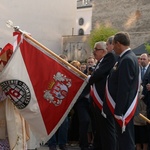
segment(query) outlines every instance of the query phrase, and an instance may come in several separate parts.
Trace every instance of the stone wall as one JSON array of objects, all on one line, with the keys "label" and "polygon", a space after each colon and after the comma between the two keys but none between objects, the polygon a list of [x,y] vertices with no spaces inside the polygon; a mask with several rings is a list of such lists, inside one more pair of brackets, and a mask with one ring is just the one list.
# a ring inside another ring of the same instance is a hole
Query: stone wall
[{"label": "stone wall", "polygon": [[92,30],[101,24],[103,24],[107,26],[111,26],[115,28],[119,31],[125,31],[129,32],[131,39],[131,48],[134,48],[140,45],[145,42],[150,40],[150,0],[94,0],[93,3],[92,25]]},{"label": "stone wall", "polygon": [[85,36],[63,36],[62,39],[62,53],[66,55],[67,56],[69,61],[76,60],[81,61],[79,62],[84,62],[87,58],[88,57],[90,56],[92,51],[91,50],[90,45],[89,47],[88,40],[89,36],[87,35],[83,35]]}]

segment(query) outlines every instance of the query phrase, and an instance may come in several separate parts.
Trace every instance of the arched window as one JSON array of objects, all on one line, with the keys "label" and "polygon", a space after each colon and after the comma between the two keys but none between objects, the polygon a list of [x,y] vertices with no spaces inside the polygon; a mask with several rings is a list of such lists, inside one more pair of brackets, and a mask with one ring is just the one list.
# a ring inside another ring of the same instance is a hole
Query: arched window
[{"label": "arched window", "polygon": [[84,35],[84,30],[83,29],[79,29],[78,34],[79,35]]},{"label": "arched window", "polygon": [[84,24],[84,20],[85,19],[81,18],[79,20],[79,25],[83,25]]}]

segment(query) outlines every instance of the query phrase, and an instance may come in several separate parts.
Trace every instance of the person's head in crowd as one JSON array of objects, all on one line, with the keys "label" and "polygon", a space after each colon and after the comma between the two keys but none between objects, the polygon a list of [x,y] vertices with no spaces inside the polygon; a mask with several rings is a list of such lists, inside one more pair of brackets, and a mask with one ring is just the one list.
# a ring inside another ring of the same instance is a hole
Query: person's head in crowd
[{"label": "person's head in crowd", "polygon": [[109,52],[113,51],[114,48],[113,41],[114,36],[111,36],[107,39],[106,44],[106,48],[108,52]]},{"label": "person's head in crowd", "polygon": [[89,56],[87,59],[87,66],[90,67],[94,66],[96,63],[96,61],[94,57],[93,56]]},{"label": "person's head in crowd", "polygon": [[79,61],[75,60],[74,60],[69,63],[78,69],[81,70],[80,66],[81,68],[81,63]]},{"label": "person's head in crowd", "polygon": [[68,59],[66,55],[62,54],[58,56],[67,61],[68,61]]},{"label": "person's head in crowd", "polygon": [[142,55],[141,53],[140,59],[140,63],[142,67],[146,67],[149,63],[149,61],[150,59],[148,54],[147,53],[143,53]]},{"label": "person's head in crowd", "polygon": [[113,40],[114,50],[117,55],[119,55],[124,51],[129,48],[130,44],[130,38],[128,33],[126,32],[117,32],[119,33],[115,34]]},{"label": "person's head in crowd", "polygon": [[86,63],[81,63],[81,66],[80,67],[82,72],[84,72],[85,71],[87,66],[86,67]]},{"label": "person's head in crowd", "polygon": [[96,60],[98,61],[102,59],[107,53],[106,44],[106,42],[102,41],[98,42],[96,42],[94,46],[93,54]]},{"label": "person's head in crowd", "polygon": [[87,68],[85,72],[84,73],[88,75],[91,75],[93,72],[95,68],[96,62],[95,58],[93,56],[89,56],[87,59]]}]

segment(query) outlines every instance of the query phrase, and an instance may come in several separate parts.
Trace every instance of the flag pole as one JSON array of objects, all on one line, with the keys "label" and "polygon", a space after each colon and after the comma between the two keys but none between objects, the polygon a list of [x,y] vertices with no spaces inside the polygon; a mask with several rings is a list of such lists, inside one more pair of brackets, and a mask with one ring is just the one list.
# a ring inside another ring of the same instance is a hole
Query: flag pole
[{"label": "flag pole", "polygon": [[143,119],[150,124],[150,120],[146,117],[140,113],[139,112],[139,116]]},{"label": "flag pole", "polygon": [[20,30],[18,26],[14,27],[13,27],[15,31],[19,31],[20,32],[27,38],[42,48],[47,52],[54,56],[55,57],[60,61],[64,63],[65,65],[69,67],[76,72],[82,77],[86,79],[87,77],[87,75],[86,75],[75,67],[62,58],[60,57],[52,51],[40,43],[36,40],[26,33],[24,31]]}]

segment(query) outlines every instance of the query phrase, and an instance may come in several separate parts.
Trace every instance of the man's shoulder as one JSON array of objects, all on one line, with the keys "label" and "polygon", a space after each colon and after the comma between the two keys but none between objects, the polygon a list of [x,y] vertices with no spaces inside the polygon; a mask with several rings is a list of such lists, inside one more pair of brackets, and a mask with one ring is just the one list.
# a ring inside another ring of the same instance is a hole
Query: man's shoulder
[{"label": "man's shoulder", "polygon": [[104,60],[108,61],[107,60],[115,61],[116,62],[118,58],[118,57],[115,53],[111,52],[110,52],[106,54],[104,58]]},{"label": "man's shoulder", "polygon": [[137,56],[130,50],[128,51],[121,56],[121,60],[126,60],[127,59],[132,61],[136,61],[138,64]]},{"label": "man's shoulder", "polygon": [[150,65],[149,63],[147,69],[149,69],[150,71]]},{"label": "man's shoulder", "polygon": [[116,57],[116,54],[112,52],[108,52],[104,57],[105,58],[111,58],[109,57],[113,58]]}]

